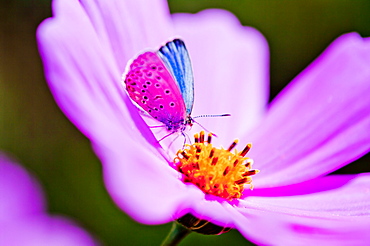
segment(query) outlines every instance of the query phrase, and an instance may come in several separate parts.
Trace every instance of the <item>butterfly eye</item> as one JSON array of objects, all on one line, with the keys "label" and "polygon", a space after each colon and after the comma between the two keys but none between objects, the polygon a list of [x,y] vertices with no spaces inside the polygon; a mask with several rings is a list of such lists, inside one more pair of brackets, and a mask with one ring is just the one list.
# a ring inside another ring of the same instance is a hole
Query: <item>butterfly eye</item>
[{"label": "butterfly eye", "polygon": [[166,89],[168,90],[165,90],[165,93],[168,94],[170,93],[170,90]]},{"label": "butterfly eye", "polygon": [[142,97],[145,99],[143,100],[148,100],[148,97],[146,96]]},{"label": "butterfly eye", "polygon": [[140,91],[143,93],[144,93],[147,91],[145,90]]},{"label": "butterfly eye", "polygon": [[172,101],[169,105],[172,107],[176,106],[175,105],[174,101],[173,103]]},{"label": "butterfly eye", "polygon": [[146,81],[147,86],[148,85],[151,85],[151,82],[150,81]]},{"label": "butterfly eye", "polygon": [[156,70],[157,68],[157,67],[153,65],[154,66],[151,66],[152,71],[153,70]]},{"label": "butterfly eye", "polygon": [[147,88],[147,85],[143,85],[143,88]]},{"label": "butterfly eye", "polygon": [[159,88],[161,86],[159,85],[161,84],[157,83],[156,82],[155,87]]},{"label": "butterfly eye", "polygon": [[158,106],[162,109],[165,107],[162,105]]}]

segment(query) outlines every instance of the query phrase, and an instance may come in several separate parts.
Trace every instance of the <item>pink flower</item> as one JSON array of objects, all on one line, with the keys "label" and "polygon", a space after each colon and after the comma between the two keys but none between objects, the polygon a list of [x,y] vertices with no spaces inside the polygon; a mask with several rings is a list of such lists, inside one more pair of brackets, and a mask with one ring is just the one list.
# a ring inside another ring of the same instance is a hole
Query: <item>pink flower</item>
[{"label": "pink flower", "polygon": [[[189,213],[218,225],[236,228],[247,238],[259,244],[290,245],[319,243],[323,245],[364,244],[370,240],[370,174],[324,176],[367,153],[370,146],[370,42],[353,32],[337,38],[321,56],[299,75],[268,106],[268,46],[262,35],[253,28],[243,27],[233,15],[223,10],[208,10],[195,14],[180,14],[170,15],[165,1],[92,1],[53,0],[53,17],[41,23],[37,33],[38,41],[47,80],[58,105],[69,118],[90,140],[97,155],[102,161],[105,183],[110,194],[122,210],[141,223],[150,224],[166,223]],[[252,141],[253,147],[249,156],[255,160],[255,167],[262,171],[254,179],[254,191],[245,191],[242,198],[231,202],[206,195],[194,185],[182,182],[179,173],[172,168],[173,156],[167,157],[168,150],[162,148],[127,96],[121,83],[121,76],[129,60],[142,50],[156,48],[174,36],[181,36],[187,45],[192,60],[195,77],[195,102],[193,114],[231,113],[232,117],[221,119],[203,119],[200,123],[218,134],[213,145],[228,145],[235,138],[240,138],[242,145]]]},{"label": "pink flower", "polygon": [[61,216],[50,216],[45,213],[45,202],[40,188],[38,184],[23,168],[0,153],[0,245],[14,246],[23,245],[54,246],[61,245],[77,245],[75,246],[95,245],[95,243],[90,235],[71,221]]}]

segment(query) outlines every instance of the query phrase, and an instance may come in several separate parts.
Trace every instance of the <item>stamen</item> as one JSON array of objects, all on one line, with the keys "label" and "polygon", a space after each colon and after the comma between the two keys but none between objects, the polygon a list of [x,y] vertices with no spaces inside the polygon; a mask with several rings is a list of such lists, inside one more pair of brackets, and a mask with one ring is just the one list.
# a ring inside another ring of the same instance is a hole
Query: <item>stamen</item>
[{"label": "stamen", "polygon": [[218,157],[214,157],[212,160],[211,165],[214,166],[216,165],[218,161]]},{"label": "stamen", "polygon": [[180,153],[182,154],[182,156],[186,159],[187,159],[188,161],[189,157],[184,151]]},{"label": "stamen", "polygon": [[212,158],[214,154],[215,150],[215,149],[212,148],[212,150],[210,152],[209,158]]},{"label": "stamen", "polygon": [[241,185],[239,184],[243,184],[247,182],[249,180],[246,178],[245,178],[235,181],[235,183]]},{"label": "stamen", "polygon": [[235,140],[234,141],[230,146],[228,149],[229,152],[236,146],[239,141],[237,139]]},{"label": "stamen", "polygon": [[204,143],[205,132],[203,131],[201,131],[200,134],[200,143]]},{"label": "stamen", "polygon": [[200,153],[202,149],[201,148],[200,146],[196,146],[196,153]]},{"label": "stamen", "polygon": [[195,143],[191,145],[187,144],[185,145],[184,149],[178,151],[177,156],[174,160],[179,171],[179,172],[183,174],[183,181],[192,183],[199,187],[205,193],[221,197],[228,200],[236,199],[241,197],[244,190],[244,186],[247,185],[253,189],[251,176],[258,173],[260,171],[252,168],[253,160],[245,156],[251,147],[250,143],[240,152],[236,151],[232,153],[231,150],[233,150],[239,141],[235,140],[228,149],[220,149],[213,147],[211,143],[212,133],[208,134],[207,142],[204,138],[205,134],[203,131],[194,135],[194,139]]},{"label": "stamen", "polygon": [[251,176],[256,174],[259,173],[259,170],[250,170],[241,175],[246,176]]},{"label": "stamen", "polygon": [[246,146],[240,154],[240,156],[244,156],[243,157],[248,153],[252,146],[251,144],[247,144]]},{"label": "stamen", "polygon": [[208,144],[210,144],[212,139],[213,134],[211,133],[209,133],[208,136],[207,140]]},{"label": "stamen", "polygon": [[254,162],[253,159],[248,159],[244,165],[249,168],[250,167],[251,167]]},{"label": "stamen", "polygon": [[201,150],[201,147],[200,146],[196,146],[196,159],[199,159]]},{"label": "stamen", "polygon": [[225,176],[229,173],[230,169],[230,166],[227,166],[224,171],[223,174],[223,176]]}]

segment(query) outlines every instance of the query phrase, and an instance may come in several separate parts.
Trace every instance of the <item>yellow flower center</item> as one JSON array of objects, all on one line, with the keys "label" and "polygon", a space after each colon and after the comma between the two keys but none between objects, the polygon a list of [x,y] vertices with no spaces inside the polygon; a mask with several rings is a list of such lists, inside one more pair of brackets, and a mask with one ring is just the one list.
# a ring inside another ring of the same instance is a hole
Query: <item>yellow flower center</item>
[{"label": "yellow flower center", "polygon": [[239,153],[236,149],[232,152],[239,140],[234,140],[234,141],[227,150],[222,148],[219,149],[212,146],[211,141],[213,134],[209,133],[206,141],[204,131],[202,131],[198,134],[197,132],[194,136],[195,143],[191,145],[186,144],[184,148],[178,151],[174,160],[179,172],[184,175],[184,182],[189,182],[194,184],[200,188],[203,192],[229,200],[236,199],[241,197],[246,184],[249,185],[250,189],[253,189],[252,180],[251,176],[259,172],[259,170],[251,169],[253,162],[253,160],[245,156],[251,148],[251,144],[247,144],[245,148]]}]

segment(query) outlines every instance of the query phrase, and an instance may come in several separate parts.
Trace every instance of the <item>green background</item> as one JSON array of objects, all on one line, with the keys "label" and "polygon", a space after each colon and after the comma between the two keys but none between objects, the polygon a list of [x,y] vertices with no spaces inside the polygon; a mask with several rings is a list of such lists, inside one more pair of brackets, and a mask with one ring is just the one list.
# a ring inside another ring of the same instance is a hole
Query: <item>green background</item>
[{"label": "green background", "polygon": [[[65,117],[56,105],[45,83],[41,62],[36,48],[35,31],[40,22],[51,15],[50,0],[16,0],[10,1],[2,0],[0,4],[0,149],[14,156],[38,178],[44,189],[50,213],[66,215],[74,219],[93,234],[103,245],[158,245],[170,229],[170,225],[152,226],[141,225],[133,221],[116,207],[105,190],[102,180],[101,166],[91,149],[88,141]],[[209,0],[169,0],[171,12],[189,12],[194,13],[207,8],[222,8],[233,12],[243,24],[255,27],[263,33],[269,42],[271,54],[271,99],[275,96],[284,86],[321,53],[335,38],[346,32],[357,31],[363,36],[370,36],[370,0],[313,0],[309,1],[281,0]],[[192,234],[182,242],[182,245],[248,245],[247,241],[236,231],[219,236],[205,236]],[[366,156],[336,173],[353,173],[370,171],[369,165],[370,157]]]}]

